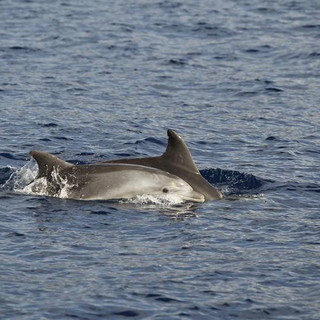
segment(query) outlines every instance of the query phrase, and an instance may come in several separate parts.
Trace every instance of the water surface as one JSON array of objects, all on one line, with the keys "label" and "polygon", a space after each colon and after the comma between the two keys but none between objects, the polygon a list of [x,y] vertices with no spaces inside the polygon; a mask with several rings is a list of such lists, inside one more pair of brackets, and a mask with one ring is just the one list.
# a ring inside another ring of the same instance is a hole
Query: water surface
[{"label": "water surface", "polygon": [[[319,273],[320,261],[319,236],[320,84],[320,5],[317,0],[305,1],[161,1],[35,1],[2,0],[0,4],[0,137],[0,229],[1,233],[0,272],[0,308],[3,319],[283,319],[319,319]],[[193,205],[167,206],[111,203],[102,201],[86,202],[37,196],[14,191],[30,177],[32,165],[28,153],[35,149],[47,151],[74,163],[89,163],[113,158],[160,155],[166,148],[166,128],[172,128],[184,137],[203,176],[226,193],[227,199]]]}]

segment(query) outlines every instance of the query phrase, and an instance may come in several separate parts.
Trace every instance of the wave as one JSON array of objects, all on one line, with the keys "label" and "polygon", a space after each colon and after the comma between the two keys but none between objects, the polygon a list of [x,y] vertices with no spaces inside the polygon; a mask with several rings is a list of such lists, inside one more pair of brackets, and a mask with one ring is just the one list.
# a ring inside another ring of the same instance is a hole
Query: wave
[{"label": "wave", "polygon": [[257,194],[259,194],[264,187],[268,184],[273,182],[273,181],[260,178],[252,174],[245,173],[233,170],[226,170],[218,168],[212,168],[200,170],[201,175],[209,182],[224,191],[224,194],[229,195]]}]

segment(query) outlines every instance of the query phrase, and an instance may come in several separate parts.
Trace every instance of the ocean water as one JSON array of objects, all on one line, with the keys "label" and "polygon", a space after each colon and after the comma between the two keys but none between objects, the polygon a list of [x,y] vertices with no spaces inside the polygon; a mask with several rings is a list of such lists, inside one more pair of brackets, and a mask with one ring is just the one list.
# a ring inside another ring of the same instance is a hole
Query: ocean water
[{"label": "ocean water", "polygon": [[[252,1],[220,0],[179,1],[159,0],[78,1],[2,0],[0,4],[0,249],[0,319],[7,319],[224,319],[320,319],[320,313],[320,182],[320,90],[320,2],[315,0]],[[167,205],[97,201],[77,201],[33,195],[21,192],[22,188],[36,173],[35,162],[30,160],[29,151],[36,149],[50,152],[66,160],[80,164],[124,157],[153,156],[161,154],[166,149],[166,128],[174,129],[184,137],[203,176],[225,193],[226,199],[199,204]]]}]

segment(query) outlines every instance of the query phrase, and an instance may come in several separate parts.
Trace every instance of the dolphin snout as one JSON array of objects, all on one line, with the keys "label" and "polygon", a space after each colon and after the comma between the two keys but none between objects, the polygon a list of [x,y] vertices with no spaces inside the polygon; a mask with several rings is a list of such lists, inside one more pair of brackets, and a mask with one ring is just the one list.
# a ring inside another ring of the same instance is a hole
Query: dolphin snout
[{"label": "dolphin snout", "polygon": [[197,202],[201,203],[205,201],[205,199],[204,195],[198,192],[194,191],[191,191],[193,192],[189,192],[191,193],[187,195],[183,195],[182,198],[185,201]]}]

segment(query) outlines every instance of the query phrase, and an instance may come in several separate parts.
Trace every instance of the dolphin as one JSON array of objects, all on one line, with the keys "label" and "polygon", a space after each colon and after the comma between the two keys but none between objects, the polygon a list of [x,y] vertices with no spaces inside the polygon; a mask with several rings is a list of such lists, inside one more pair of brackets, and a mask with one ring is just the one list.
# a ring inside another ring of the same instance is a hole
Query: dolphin
[{"label": "dolphin", "polygon": [[38,151],[32,151],[30,154],[36,161],[38,165],[38,173],[36,179],[31,183],[30,187],[32,191],[47,195],[82,200],[106,200],[129,199],[139,196],[146,195],[165,200],[177,202],[183,202],[187,201],[196,202],[202,202],[205,200],[202,194],[193,190],[191,186],[181,178],[169,173],[155,168],[132,164],[101,164],[75,165],[62,160],[46,152]]},{"label": "dolphin", "polygon": [[168,143],[166,150],[161,156],[140,158],[121,159],[105,161],[101,163],[119,163],[139,165],[155,168],[168,172],[179,177],[185,181],[196,191],[204,195],[206,201],[220,199],[223,197],[222,193],[207,181],[200,173],[184,140],[172,129],[167,129]]}]

